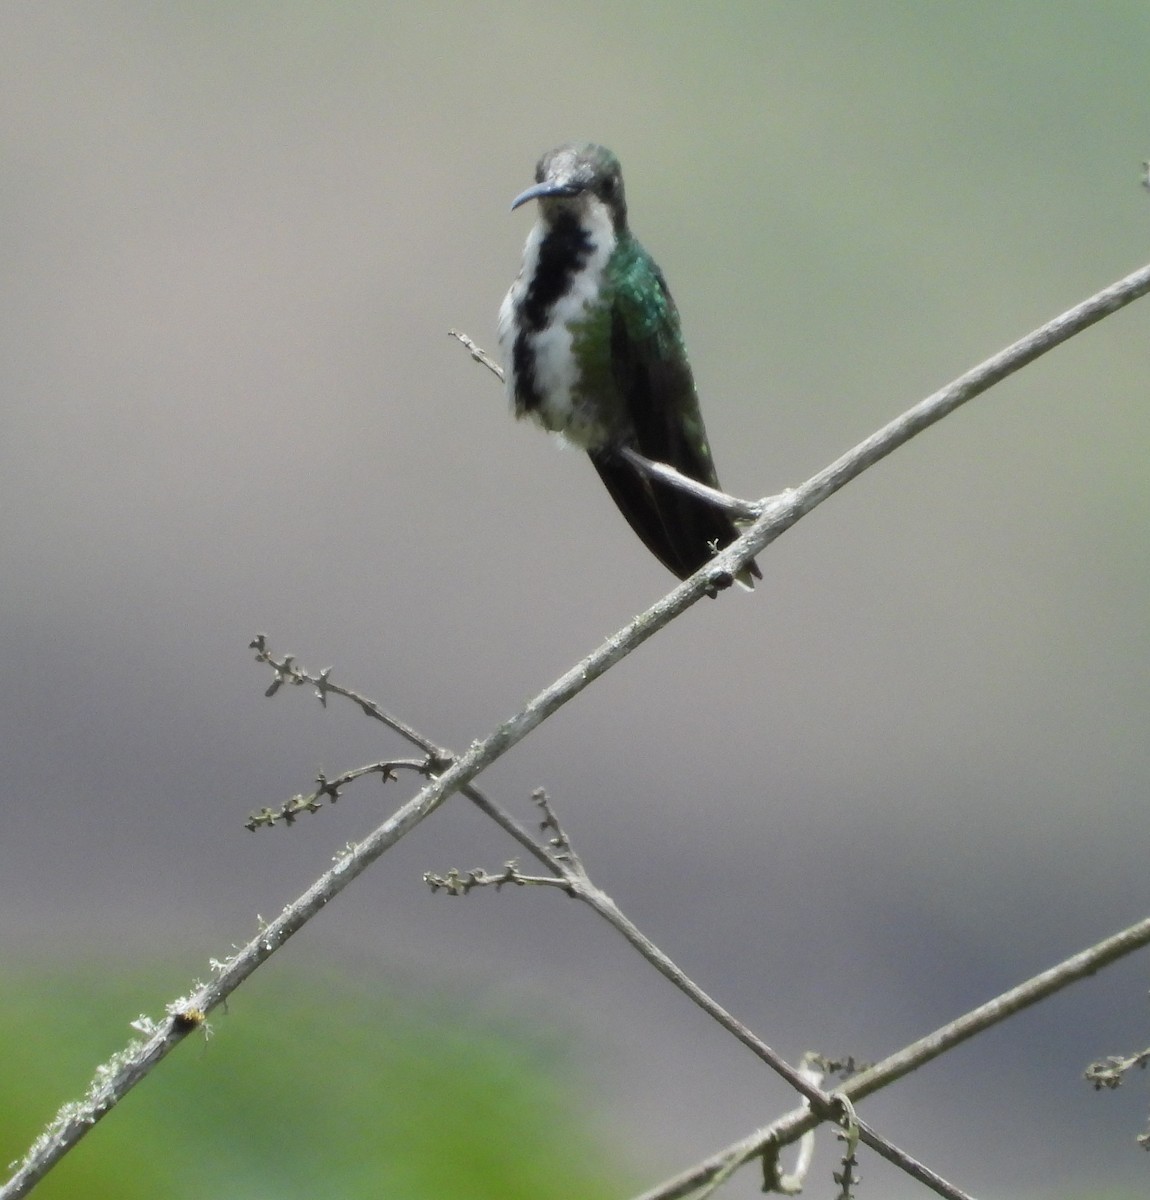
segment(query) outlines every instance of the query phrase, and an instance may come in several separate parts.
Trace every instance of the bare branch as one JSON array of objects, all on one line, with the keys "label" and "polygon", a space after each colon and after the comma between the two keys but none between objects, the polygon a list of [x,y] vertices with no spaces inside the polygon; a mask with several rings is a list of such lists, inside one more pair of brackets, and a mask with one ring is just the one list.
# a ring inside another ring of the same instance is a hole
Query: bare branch
[{"label": "bare branch", "polygon": [[[434,743],[418,730],[385,710],[373,700],[354,690],[331,680],[331,667],[316,675],[295,664],[293,654],[277,660],[270,649],[266,634],[257,634],[249,647],[256,650],[256,661],[272,666],[277,678],[264,694],[273,696],[285,682],[298,686],[309,684],[314,687],[320,703],[325,707],[327,695],[332,694],[346,698],[370,718],[378,721],[427,753],[428,775],[436,775],[455,760],[454,754]],[[505,811],[489,799],[472,784],[459,789],[463,795],[546,866],[550,861],[530,833]],[[270,810],[262,810],[248,820],[252,820]]]},{"label": "bare branch", "polygon": [[318,812],[325,800],[330,804],[336,803],[343,788],[368,775],[379,774],[383,783],[396,782],[398,770],[411,771],[428,778],[434,777],[435,766],[430,757],[422,760],[388,760],[370,764],[344,772],[329,780],[322,771],[317,776],[317,788],[312,792],[293,796],[277,810],[266,807],[251,813],[244,827],[252,831],[264,827],[271,827],[280,822],[290,826],[302,812]]},{"label": "bare branch", "polygon": [[346,698],[371,719],[377,721],[426,753],[433,767],[438,770],[449,764],[453,757],[448,752],[428,740],[418,731],[365,696],[330,679],[331,668],[327,668],[317,674],[310,673],[295,664],[294,655],[289,654],[280,659],[274,657],[264,633],[258,633],[248,646],[255,652],[256,661],[270,666],[276,677],[264,694],[269,697],[275,695],[283,685],[312,686],[322,706],[326,707],[328,694],[334,694]]},{"label": "bare branch", "polygon": [[1105,1089],[1114,1090],[1121,1085],[1127,1073],[1134,1068],[1145,1069],[1150,1060],[1150,1047],[1129,1056],[1112,1056],[1090,1064],[1084,1073],[1084,1077],[1096,1091]]},{"label": "bare branch", "polygon": [[1150,292],[1150,266],[1144,266],[1058,316],[990,358],[903,413],[794,490],[766,500],[766,511],[745,534],[715,557],[708,568],[724,565],[733,575],[806,514],[853,479],[937,421],[1080,332]]},{"label": "bare branch", "polygon": [[449,335],[459,341],[469,352],[472,359],[485,367],[495,375],[500,382],[504,382],[504,373],[501,366],[469,336],[461,331],[453,329],[449,331]]},{"label": "bare branch", "polygon": [[[777,1144],[767,1148],[762,1155],[763,1191],[787,1195],[797,1195],[801,1193],[812,1163],[815,1143],[814,1129],[800,1136],[798,1152],[793,1170],[788,1173],[784,1172],[781,1159],[782,1144]],[[825,1072],[816,1063],[817,1055],[806,1054],[798,1067],[814,1086],[821,1086]],[[743,1163],[732,1161],[728,1169],[717,1174],[716,1181],[728,1178]],[[711,1188],[705,1188],[699,1195],[706,1195]]]},{"label": "bare branch", "polygon": [[[842,1085],[840,1092],[854,1102],[881,1089],[960,1043],[1150,943],[1150,918],[1146,918],[1008,991],[852,1077]],[[796,1109],[642,1195],[635,1200],[672,1200],[691,1195],[717,1171],[727,1171],[732,1160],[743,1162],[792,1141],[817,1124],[819,1120],[804,1108]]]},{"label": "bare branch", "polygon": [[[647,937],[590,878],[574,853],[544,793],[540,789],[534,796],[546,815],[542,827],[555,830],[554,850],[538,847],[559,879],[521,877],[510,862],[501,876],[491,876],[481,871],[424,877],[434,890],[443,889],[454,895],[465,894],[474,887],[486,884],[535,883],[562,886],[615,928],[654,968],[807,1099],[806,1112],[816,1114],[799,1139],[823,1120],[849,1120],[851,1135],[948,1200],[970,1200],[966,1195],[856,1117],[844,1092],[828,1093],[818,1087],[818,1075],[807,1060],[797,1069],[724,1008]],[[726,1161],[716,1169],[722,1180],[766,1147],[759,1146],[755,1153],[742,1159]],[[715,1184],[714,1176],[701,1182],[709,1192]],[[784,1186],[794,1187],[794,1176],[780,1178]],[[843,1176],[849,1186],[851,1166],[844,1166]]]},{"label": "bare branch", "polygon": [[667,464],[650,460],[630,447],[622,447],[617,453],[641,473],[658,479],[705,501],[737,518],[751,520],[761,515],[766,505],[763,501],[749,501],[737,498],[682,474]]},{"label": "bare branch", "polygon": [[[469,787],[474,779],[550,716],[682,612],[732,576],[809,511],[906,441],[1027,363],[1150,290],[1150,267],[1143,268],[1095,295],[907,411],[792,492],[764,501],[764,512],[740,538],[535,697],[527,705],[457,759],[364,840],[339,857],[336,864],[233,957],[220,964],[216,978],[182,1002],[182,1011],[208,1014],[296,932],[398,840],[438,808],[451,794]],[[65,1106],[0,1192],[0,1200],[21,1197],[187,1034],[186,1024],[170,1017],[144,1042],[135,1040],[99,1070],[83,1102]],[[844,1085],[843,1093],[853,1099],[890,1081],[881,1064]],[[790,1125],[788,1141],[816,1123],[819,1117],[804,1112]],[[279,674],[269,694],[291,679],[291,661],[276,667]],[[410,736],[382,713],[368,713],[405,736]],[[800,1079],[795,1086],[805,1095],[816,1090]],[[780,1073],[795,1072],[778,1058]],[[865,1127],[860,1123],[860,1137],[870,1145]],[[614,906],[600,893],[604,906]],[[826,1111],[821,1093],[817,1102]]]},{"label": "bare branch", "polygon": [[443,891],[450,896],[467,895],[473,888],[493,886],[496,891],[509,884],[520,886],[533,885],[557,887],[571,894],[572,889],[564,879],[553,876],[530,876],[521,872],[514,861],[508,861],[500,873],[491,874],[479,869],[473,869],[465,873],[453,868],[443,875],[425,871],[423,878],[433,892]]}]

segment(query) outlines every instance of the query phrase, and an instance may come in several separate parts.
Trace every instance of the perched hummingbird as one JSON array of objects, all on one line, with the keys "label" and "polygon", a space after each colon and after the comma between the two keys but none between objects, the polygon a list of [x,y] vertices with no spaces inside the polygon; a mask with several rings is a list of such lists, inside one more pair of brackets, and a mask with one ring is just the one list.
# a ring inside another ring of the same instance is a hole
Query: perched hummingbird
[{"label": "perched hummingbird", "polygon": [[[545,154],[537,164],[536,184],[515,197],[511,209],[538,200],[540,217],[527,238],[521,270],[499,310],[499,338],[509,396],[517,417],[529,416],[587,453],[618,507],[647,547],[674,575],[685,579],[740,534],[731,517],[721,509],[674,486],[649,477],[618,454],[625,447],[714,488],[719,487],[675,305],[661,270],[629,230],[620,163],[608,149],[592,143],[563,145]],[[737,576],[747,587],[761,574],[753,561]]]}]

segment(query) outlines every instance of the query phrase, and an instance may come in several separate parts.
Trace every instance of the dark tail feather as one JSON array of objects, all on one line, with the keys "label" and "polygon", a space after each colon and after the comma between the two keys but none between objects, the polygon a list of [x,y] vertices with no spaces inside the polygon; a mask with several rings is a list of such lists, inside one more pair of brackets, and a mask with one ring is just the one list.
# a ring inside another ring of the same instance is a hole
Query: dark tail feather
[{"label": "dark tail feather", "polygon": [[[678,578],[685,579],[711,560],[715,547],[722,549],[736,539],[740,532],[728,514],[721,509],[676,487],[648,477],[610,451],[590,451],[589,456],[612,498],[633,529],[651,552]],[[753,586],[753,579],[762,577],[757,565],[752,561],[737,579],[748,587]]]}]

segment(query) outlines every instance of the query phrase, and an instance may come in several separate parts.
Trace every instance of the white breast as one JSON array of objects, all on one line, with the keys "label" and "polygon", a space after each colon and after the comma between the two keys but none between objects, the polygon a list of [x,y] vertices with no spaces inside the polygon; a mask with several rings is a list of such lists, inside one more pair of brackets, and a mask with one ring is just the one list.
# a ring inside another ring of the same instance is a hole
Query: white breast
[{"label": "white breast", "polygon": [[[596,201],[580,214],[592,248],[584,267],[573,278],[571,288],[552,305],[543,328],[529,336],[535,359],[535,380],[542,402],[530,415],[549,431],[560,433],[565,439],[584,450],[602,443],[606,435],[595,398],[579,395],[579,369],[572,351],[571,323],[580,320],[599,295],[604,270],[615,246],[614,230],[607,207]],[[542,220],[532,228],[525,246],[522,270],[504,299],[499,316],[499,339],[510,400],[514,407],[516,398],[513,358],[516,312],[523,303],[538,262],[540,246],[547,231]]]}]

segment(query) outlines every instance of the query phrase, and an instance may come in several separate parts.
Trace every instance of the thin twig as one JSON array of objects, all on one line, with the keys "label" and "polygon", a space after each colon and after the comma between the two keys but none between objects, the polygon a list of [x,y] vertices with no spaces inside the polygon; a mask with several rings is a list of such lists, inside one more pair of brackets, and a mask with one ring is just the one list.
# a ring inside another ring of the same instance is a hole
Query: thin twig
[{"label": "thin twig", "polygon": [[467,349],[474,360],[484,366],[490,371],[502,382],[504,381],[504,373],[502,367],[467,334],[457,330],[453,329],[449,331],[449,335],[457,340]]},{"label": "thin twig", "polygon": [[[815,1145],[815,1132],[812,1128],[799,1139],[798,1150],[793,1169],[788,1173],[783,1171],[781,1159],[782,1146],[774,1145],[762,1154],[763,1176],[763,1191],[793,1196],[801,1194],[812,1164]],[[717,1178],[722,1179],[728,1178],[743,1164],[732,1161],[727,1171],[718,1173]],[[813,1072],[813,1081],[821,1083],[821,1074]]]},{"label": "thin twig", "polygon": [[[1150,918],[1146,918],[1004,993],[843,1082],[839,1091],[855,1102],[888,1085],[960,1043],[1150,943]],[[794,1110],[640,1196],[634,1200],[680,1200],[707,1182],[713,1172],[727,1169],[732,1158],[742,1163],[773,1147],[790,1143],[818,1122],[806,1108]]]},{"label": "thin twig", "polygon": [[[832,1095],[819,1088],[806,1067],[794,1068],[752,1031],[718,1003],[642,932],[618,907],[610,897],[593,883],[582,868],[556,857],[551,865],[567,883],[570,894],[581,900],[619,932],[640,955],[714,1020],[806,1098],[808,1105],[803,1111],[813,1116],[807,1129],[812,1129],[823,1120],[836,1120],[842,1103],[836,1098],[846,1089],[840,1089]],[[853,1128],[861,1140],[882,1157],[948,1200],[971,1200],[965,1193],[888,1140],[852,1113]]]},{"label": "thin twig", "polygon": [[[278,659],[272,652],[265,634],[259,633],[248,647],[256,651],[256,661],[270,666],[277,676],[264,695],[272,696],[285,682],[295,686],[312,685],[321,704],[326,707],[327,694],[340,695],[354,704],[367,716],[395,732],[427,754],[427,774],[436,775],[453,762],[456,755],[432,741],[411,725],[383,709],[378,703],[359,692],[330,680],[331,667],[316,674],[298,665],[291,654]],[[504,810],[491,801],[472,784],[459,789],[463,795],[521,845],[546,865],[550,860],[539,851],[537,844],[529,832]]]},{"label": "thin twig", "polygon": [[1110,1056],[1105,1059],[1091,1063],[1084,1073],[1084,1078],[1095,1090],[1116,1089],[1121,1085],[1127,1073],[1136,1068],[1144,1070],[1150,1061],[1150,1048],[1146,1048],[1134,1054],[1125,1056]]},{"label": "thin twig", "polygon": [[764,510],[764,501],[748,501],[730,495],[682,474],[667,464],[650,460],[632,448],[625,446],[619,449],[618,454],[643,474],[657,478],[679,489],[702,499],[737,518],[752,520],[761,515]]},{"label": "thin twig", "polygon": [[330,679],[331,667],[316,674],[308,672],[295,663],[294,655],[289,654],[277,660],[270,648],[265,634],[259,632],[248,646],[255,651],[255,660],[270,666],[275,674],[275,678],[264,694],[270,698],[284,685],[313,687],[322,706],[326,707],[328,694],[335,694],[343,697],[357,706],[366,716],[380,723],[425,752],[433,765],[446,766],[453,756],[401,719],[395,716],[367,697]]}]

